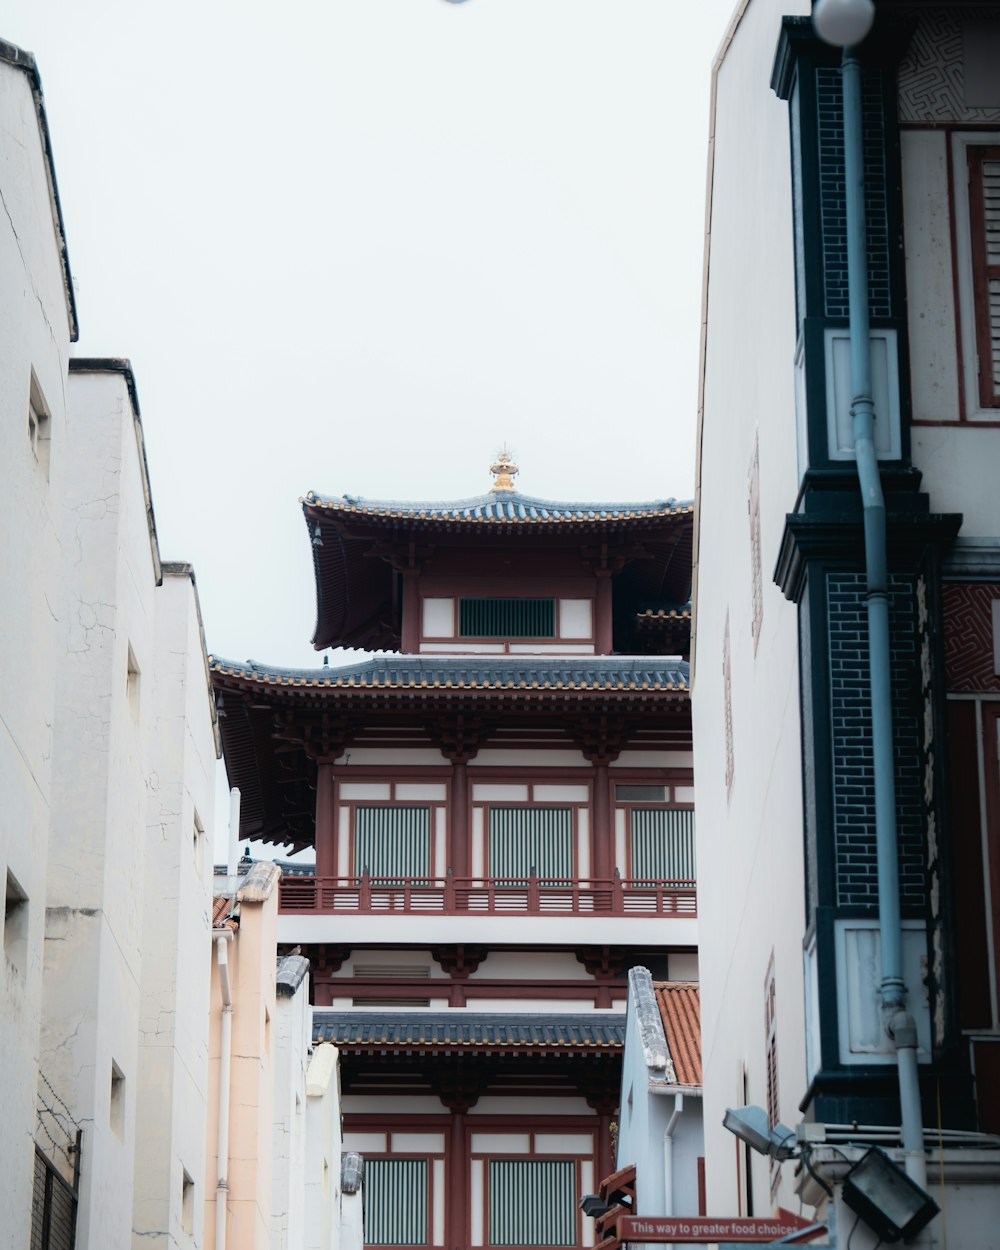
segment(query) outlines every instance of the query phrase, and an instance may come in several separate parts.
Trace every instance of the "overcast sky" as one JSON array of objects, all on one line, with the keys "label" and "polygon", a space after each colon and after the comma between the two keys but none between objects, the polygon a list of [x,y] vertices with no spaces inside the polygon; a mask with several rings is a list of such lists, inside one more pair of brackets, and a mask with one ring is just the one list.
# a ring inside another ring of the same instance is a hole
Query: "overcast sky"
[{"label": "overcast sky", "polygon": [[735,0],[287,0],[265,4],[250,0],[5,0],[0,36],[36,53],[42,78],[82,330],[75,354],[128,356],[136,372],[162,557],[195,564],[209,650],[231,659],[310,665],[321,662],[309,645],[315,618],[310,551],[298,499],[309,490],[384,498],[458,498],[487,490],[492,455],[506,441],[521,467],[518,488],[548,498],[610,500],[692,496],[710,66]]}]

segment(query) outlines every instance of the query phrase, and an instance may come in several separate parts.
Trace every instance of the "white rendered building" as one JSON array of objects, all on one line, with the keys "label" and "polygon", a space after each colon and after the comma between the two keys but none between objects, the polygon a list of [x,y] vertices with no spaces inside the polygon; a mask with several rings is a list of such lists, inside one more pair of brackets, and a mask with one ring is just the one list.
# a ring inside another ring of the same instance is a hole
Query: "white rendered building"
[{"label": "white rendered building", "polygon": [[[724,1108],[759,1103],[774,1123],[821,1125],[811,1161],[840,1197],[843,1172],[878,1138],[898,1159],[900,1110],[893,1049],[882,1032],[878,1003],[879,955],[864,560],[850,405],[841,53],[815,35],[808,2],[748,0],[738,5],[714,66],[708,200],[695,569],[693,713],[701,884],[701,973],[708,1207],[713,1215],[764,1215],[799,1202],[794,1172],[742,1147],[721,1126]],[[1000,1132],[1000,1018],[997,1005],[1000,782],[996,749],[999,703],[1000,501],[994,479],[1000,456],[1000,367],[996,354],[996,181],[1000,173],[1000,6],[878,1],[874,30],[861,45],[870,314],[877,447],[888,516],[895,786],[904,974],[916,1023],[927,1168],[944,1215],[926,1235],[980,1247],[1000,1245],[1000,1156],[978,1132]],[[820,1185],[802,1185],[804,1200],[828,1210]],[[869,1248],[877,1239],[862,1222],[851,1244]]]}]

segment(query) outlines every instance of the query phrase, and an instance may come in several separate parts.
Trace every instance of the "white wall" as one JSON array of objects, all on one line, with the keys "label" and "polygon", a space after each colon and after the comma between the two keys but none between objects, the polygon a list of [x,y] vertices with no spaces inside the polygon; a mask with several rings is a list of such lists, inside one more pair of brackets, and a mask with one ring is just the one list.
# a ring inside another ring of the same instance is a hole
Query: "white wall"
[{"label": "white wall", "polygon": [[[162,585],[155,592],[155,662],[151,711],[154,727],[148,785],[148,819],[144,863],[145,908],[143,918],[136,1153],[141,1162],[135,1176],[134,1246],[200,1246],[204,1205],[205,1146],[213,798],[215,747],[196,590],[188,566],[165,566]],[[185,1174],[194,1187],[187,1203],[183,1203]]]},{"label": "white wall", "polygon": [[307,975],[291,996],[283,992],[279,983],[273,1024],[274,1066],[274,1084],[272,1166],[271,1250],[297,1250],[303,1243],[305,1219],[305,1188],[307,1121],[307,1069],[311,1039],[312,1014],[308,1002],[309,979]]},{"label": "white wall", "polygon": [[[718,71],[701,467],[693,717],[699,877],[699,931],[708,1209],[714,1216],[739,1213],[734,1140],[721,1126],[725,1106],[744,1102],[742,1072],[747,1071],[749,1101],[765,1102],[764,981],[772,947],[775,951],[780,1109],[792,1123],[805,1086],[802,954],[804,920],[796,610],[771,582],[786,513],[794,504],[797,488],[793,367],[795,326],[788,110],[769,88],[770,73],[782,15],[809,12],[803,1],[752,0]],[[752,639],[748,481],[755,431],[759,430],[763,598],[762,630],[756,655]],[[722,663],[727,612],[731,639],[735,771],[731,796],[727,798]],[[754,1193],[768,1195],[767,1162],[762,1160]],[[776,1199],[790,1206],[793,1198],[783,1188]]]},{"label": "white wall", "polygon": [[[0,235],[0,535],[0,601],[5,607],[0,655],[0,791],[3,795],[3,816],[0,820],[0,882],[10,874],[27,898],[0,959],[0,1048],[5,1075],[0,1085],[0,1209],[5,1213],[0,1232],[0,1246],[20,1249],[27,1243],[35,1129],[50,792],[51,739],[57,665],[62,655],[63,618],[58,598],[60,564],[57,525],[65,466],[65,378],[71,333],[50,199],[42,137],[29,75],[0,59],[0,168],[3,172]],[[33,369],[49,412],[48,475],[32,451],[28,427],[28,401]],[[64,1146],[66,1141],[50,1118],[48,1125]],[[52,1154],[43,1132],[39,1137]]]},{"label": "white wall", "polygon": [[328,1043],[320,1043],[313,1052],[306,1075],[306,1145],[304,1169],[304,1250],[337,1250],[342,1243],[350,1250],[349,1239],[341,1238],[341,1216],[361,1204],[353,1196],[341,1195],[341,1152],[342,1148],[339,1070],[339,1057],[336,1048]]},{"label": "white wall", "polygon": [[[66,450],[74,472],[65,484],[61,524],[65,568],[64,607],[68,623],[67,655],[59,667],[52,764],[53,790],[42,1025],[42,1065],[53,1085],[87,1127],[83,1147],[77,1241],[80,1250],[113,1250],[131,1245],[143,907],[158,901],[144,898],[143,852],[154,689],[152,679],[155,651],[154,567],[132,407],[125,379],[120,373],[71,374]],[[112,1100],[112,1064],[122,1075],[118,1121]],[[129,648],[139,668],[138,688],[128,681]]]}]

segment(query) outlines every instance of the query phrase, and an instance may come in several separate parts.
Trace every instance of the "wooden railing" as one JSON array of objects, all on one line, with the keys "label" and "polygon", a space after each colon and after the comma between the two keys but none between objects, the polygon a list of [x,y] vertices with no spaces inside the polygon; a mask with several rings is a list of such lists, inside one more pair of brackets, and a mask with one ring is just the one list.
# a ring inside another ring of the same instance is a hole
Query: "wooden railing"
[{"label": "wooden railing", "polygon": [[692,880],[657,881],[612,879],[541,879],[533,874],[519,881],[448,876],[434,879],[402,878],[395,879],[373,878],[367,873],[359,877],[346,878],[287,875],[280,882],[279,908],[282,913],[313,914],[375,914],[394,913],[454,915],[507,914],[548,915],[670,916],[696,917],[697,913],[696,883]]}]

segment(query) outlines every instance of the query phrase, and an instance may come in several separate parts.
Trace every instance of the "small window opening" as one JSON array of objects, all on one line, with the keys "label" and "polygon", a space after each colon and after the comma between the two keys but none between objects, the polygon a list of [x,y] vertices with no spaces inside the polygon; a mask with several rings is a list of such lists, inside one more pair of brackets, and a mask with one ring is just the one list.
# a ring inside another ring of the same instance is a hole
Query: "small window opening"
[{"label": "small window opening", "polygon": [[195,1187],[193,1178],[183,1169],[182,1182],[181,1209],[181,1221],[183,1230],[189,1234],[193,1234],[194,1228],[194,1207]]},{"label": "small window opening", "polygon": [[129,643],[127,655],[127,665],[126,692],[130,710],[134,716],[138,717],[139,707],[140,685],[140,670],[132,648]]},{"label": "small window opening", "polygon": [[125,1108],[125,1079],[124,1075],[116,1063],[112,1060],[110,1092],[110,1111],[109,1118],[110,1126],[120,1140],[124,1138]]},{"label": "small window opening", "polygon": [[196,808],[193,817],[193,830],[192,834],[194,861],[197,873],[201,876],[204,866],[204,847],[205,841],[204,828]]},{"label": "small window opening", "polygon": [[27,946],[28,901],[27,896],[15,877],[8,869],[6,873],[5,900],[4,951],[7,958],[17,969],[23,971]]},{"label": "small window opening", "polygon": [[51,418],[35,374],[32,369],[30,383],[28,413],[28,430],[30,447],[35,460],[47,481],[49,476],[49,453],[51,434]]}]

